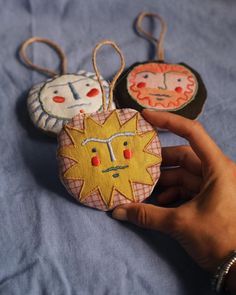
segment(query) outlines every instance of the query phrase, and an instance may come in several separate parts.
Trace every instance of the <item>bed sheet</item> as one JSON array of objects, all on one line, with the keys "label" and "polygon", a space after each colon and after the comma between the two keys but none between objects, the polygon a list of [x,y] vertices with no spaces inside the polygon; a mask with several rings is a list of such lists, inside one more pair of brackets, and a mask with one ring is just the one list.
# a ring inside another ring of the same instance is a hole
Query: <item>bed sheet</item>
[{"label": "bed sheet", "polygon": [[[208,91],[208,99],[204,110],[199,119],[226,154],[236,161],[236,130],[235,126],[236,108],[236,37],[236,2],[232,0],[200,0],[196,1],[180,0],[150,0],[146,1],[138,0],[51,0],[0,0],[0,112],[1,116],[0,169],[0,294],[57,294],[69,295],[80,294],[153,294],[157,295],[211,294],[208,274],[202,271],[187,255],[177,243],[167,236],[113,220],[109,214],[87,208],[77,204],[59,182],[55,155],[56,147],[55,140],[39,132],[33,127],[27,114],[26,105],[27,92],[32,85],[42,81],[45,77],[24,67],[19,61],[18,50],[20,43],[31,36],[38,36],[50,38],[62,46],[69,59],[69,71],[74,72],[82,69],[92,71],[91,50],[98,41],[109,38],[115,40],[123,50],[127,65],[153,58],[154,50],[153,46],[135,34],[133,26],[134,19],[140,11],[159,12],[168,22],[168,31],[165,41],[166,60],[170,62],[185,62],[197,70],[202,76]],[[55,68],[59,63],[53,52],[38,44],[31,47],[29,54],[35,63]],[[107,79],[111,79],[119,65],[115,52],[103,50],[98,59],[101,66],[103,76]],[[160,138],[163,146],[180,144],[185,141],[169,133],[163,133]]]}]

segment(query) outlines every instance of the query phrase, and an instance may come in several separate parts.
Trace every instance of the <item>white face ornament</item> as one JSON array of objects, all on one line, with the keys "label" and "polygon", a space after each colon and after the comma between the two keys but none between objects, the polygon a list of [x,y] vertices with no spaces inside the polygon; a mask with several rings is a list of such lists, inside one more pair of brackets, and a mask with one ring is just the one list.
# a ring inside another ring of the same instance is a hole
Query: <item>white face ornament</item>
[{"label": "white face ornament", "polygon": [[[32,88],[29,94],[28,101],[28,108],[31,119],[36,126],[46,132],[57,134],[61,129],[64,124],[78,113],[91,113],[102,110],[102,95],[100,87],[95,74],[81,71],[77,74],[66,74],[50,79],[43,83],[41,83]],[[108,84],[105,80],[101,80],[106,90],[108,88]]]}]

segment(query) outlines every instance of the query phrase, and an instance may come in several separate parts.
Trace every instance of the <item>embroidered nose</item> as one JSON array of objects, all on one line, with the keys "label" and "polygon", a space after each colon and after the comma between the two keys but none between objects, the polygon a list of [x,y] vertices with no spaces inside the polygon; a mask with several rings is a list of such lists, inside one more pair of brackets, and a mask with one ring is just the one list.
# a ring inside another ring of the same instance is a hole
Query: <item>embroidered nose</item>
[{"label": "embroidered nose", "polygon": [[163,82],[162,84],[160,83],[157,88],[160,89],[165,90],[166,88],[166,86]]},{"label": "embroidered nose", "polygon": [[68,84],[71,91],[75,100],[77,100],[81,99],[81,98],[75,88],[71,82],[68,83]]},{"label": "embroidered nose", "polygon": [[107,142],[107,145],[110,156],[110,158],[112,162],[116,161],[116,160],[113,149],[111,143],[112,142]]},{"label": "embroidered nose", "polygon": [[162,76],[158,78],[157,83],[157,88],[160,89],[164,90],[167,89],[165,81],[165,77],[163,74]]}]

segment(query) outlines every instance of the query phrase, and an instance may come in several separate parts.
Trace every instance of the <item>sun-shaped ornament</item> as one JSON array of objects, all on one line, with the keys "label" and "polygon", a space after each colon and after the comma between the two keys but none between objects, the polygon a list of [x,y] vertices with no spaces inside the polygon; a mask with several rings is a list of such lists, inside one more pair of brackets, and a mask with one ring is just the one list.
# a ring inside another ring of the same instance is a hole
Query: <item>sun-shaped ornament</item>
[{"label": "sun-shaped ornament", "polygon": [[[90,113],[102,110],[102,95],[96,75],[92,73],[82,70],[77,73],[71,74],[67,74],[67,62],[66,57],[59,46],[50,40],[43,38],[38,38],[34,37],[25,41],[21,46],[20,53],[22,60],[30,67],[45,74],[52,76],[53,77],[32,87],[29,93],[27,101],[27,105],[30,117],[36,127],[45,132],[52,134],[57,134],[68,121],[78,113]],[[54,71],[34,65],[27,57],[25,52],[27,47],[34,42],[39,42],[44,43],[52,47],[59,55],[61,59],[61,73],[59,74]],[[108,93],[108,83],[101,77],[102,85]]]},{"label": "sun-shaped ornament", "polygon": [[[159,111],[166,111],[178,114],[191,119],[196,119],[201,112],[207,95],[205,87],[199,74],[185,63],[173,64],[164,62],[164,54],[163,43],[166,30],[166,24],[162,18],[157,14],[149,13],[142,13],[138,16],[137,23],[137,30],[140,34],[156,44],[156,51],[157,61],[150,61],[135,63],[122,73],[116,84],[114,91],[115,98],[120,107],[131,107],[140,111],[144,108],[147,108]],[[161,23],[161,31],[159,40],[157,40],[149,33],[142,29],[142,24],[144,17],[155,17],[159,19]]]},{"label": "sun-shaped ornament", "polygon": [[157,133],[149,123],[143,118],[139,112],[129,109],[111,110],[112,94],[113,87],[116,81],[124,67],[124,59],[120,50],[113,41],[105,40],[96,46],[93,53],[93,60],[94,68],[100,84],[102,93],[104,94],[104,89],[99,77],[96,61],[97,50],[104,45],[110,45],[114,47],[118,53],[121,59],[121,68],[112,81],[110,87],[108,108],[106,105],[105,95],[103,95],[103,111],[90,114],[79,114],[72,118],[70,122],[64,126],[58,137],[58,156],[60,175],[61,180],[69,192],[80,202],[87,206],[106,211],[112,209],[121,204],[133,202],[140,202],[147,198],[151,193],[160,176],[161,150],[159,139]]}]

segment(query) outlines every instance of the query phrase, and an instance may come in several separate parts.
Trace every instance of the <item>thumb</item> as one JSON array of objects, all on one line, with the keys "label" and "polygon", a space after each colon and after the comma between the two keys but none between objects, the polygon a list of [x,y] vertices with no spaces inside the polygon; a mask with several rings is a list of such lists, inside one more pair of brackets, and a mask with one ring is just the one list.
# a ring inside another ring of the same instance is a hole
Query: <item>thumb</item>
[{"label": "thumb", "polygon": [[168,233],[171,231],[172,225],[174,221],[175,212],[175,208],[164,208],[156,206],[150,204],[138,203],[130,203],[132,204],[127,204],[117,207],[113,210],[112,217],[119,220],[124,221],[128,221],[141,227],[149,229],[152,229]]}]

